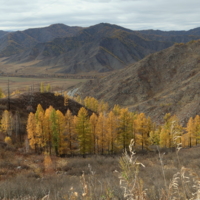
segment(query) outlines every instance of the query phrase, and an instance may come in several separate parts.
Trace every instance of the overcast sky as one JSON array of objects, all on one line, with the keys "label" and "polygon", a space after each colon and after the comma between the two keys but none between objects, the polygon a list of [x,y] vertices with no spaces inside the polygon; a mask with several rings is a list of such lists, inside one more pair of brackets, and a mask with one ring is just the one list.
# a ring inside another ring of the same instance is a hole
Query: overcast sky
[{"label": "overcast sky", "polygon": [[86,27],[103,22],[115,24],[134,30],[154,29],[167,30],[188,30],[193,28],[200,27],[200,0],[0,0],[0,30],[24,30],[29,28],[42,27],[57,23],[63,23],[70,26],[79,26]]}]

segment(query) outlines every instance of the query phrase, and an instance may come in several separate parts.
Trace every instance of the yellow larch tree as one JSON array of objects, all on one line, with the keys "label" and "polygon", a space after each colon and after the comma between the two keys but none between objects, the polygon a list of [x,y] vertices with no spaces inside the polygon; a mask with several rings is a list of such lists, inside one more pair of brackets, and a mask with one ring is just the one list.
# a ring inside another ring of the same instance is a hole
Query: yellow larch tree
[{"label": "yellow larch tree", "polygon": [[160,144],[160,140],[161,126],[156,127],[155,123],[154,125],[153,123],[153,127],[151,131],[150,132],[150,139],[151,145],[159,145]]},{"label": "yellow larch tree", "polygon": [[110,111],[106,119],[106,133],[105,137],[107,145],[108,153],[113,154],[116,152],[117,148],[117,136],[118,124],[118,120],[117,118],[112,111]]},{"label": "yellow larch tree", "polygon": [[13,135],[12,134],[13,125],[12,127],[13,124],[13,121],[11,112],[7,111],[9,110],[4,110],[3,115],[2,113],[1,126],[1,130],[9,136]]},{"label": "yellow larch tree", "polygon": [[88,113],[87,111],[83,106],[79,111],[75,121],[75,126],[78,138],[79,144],[80,152],[83,156],[84,158],[87,153],[91,153],[92,149],[92,141],[90,125],[89,120]]},{"label": "yellow larch tree", "polygon": [[194,143],[195,139],[195,126],[194,121],[192,117],[190,117],[189,121],[188,121],[186,129],[187,133],[185,134],[187,134],[188,146],[191,148],[195,142]]},{"label": "yellow larch tree", "polygon": [[99,111],[98,110],[98,106],[99,106],[98,100],[93,97],[86,97],[84,100],[84,105],[91,110],[95,112]]},{"label": "yellow larch tree", "polygon": [[51,105],[49,108],[45,110],[44,117],[44,140],[46,145],[45,147],[45,151],[47,151],[51,156],[52,145],[52,141],[51,126],[50,115],[53,109],[53,108]]},{"label": "yellow larch tree", "polygon": [[121,109],[120,110],[120,111],[118,119],[119,119],[118,126],[118,140],[120,144],[120,145],[124,150],[127,149],[130,143],[130,140],[133,139],[132,136],[132,125],[133,127],[131,116],[129,110],[128,112],[128,108],[123,108]]},{"label": "yellow larch tree", "polygon": [[50,123],[51,139],[52,145],[54,148],[56,155],[59,155],[59,145],[60,141],[58,140],[60,140],[59,135],[59,130],[58,117],[55,109],[53,108],[50,114]]},{"label": "yellow larch tree", "polygon": [[27,125],[26,129],[27,129],[28,138],[30,147],[36,151],[37,151],[37,146],[36,131],[36,122],[35,115],[31,112],[28,117]]},{"label": "yellow larch tree", "polygon": [[91,131],[92,137],[93,149],[93,153],[96,154],[97,152],[97,126],[98,118],[96,114],[94,112],[90,117],[90,121]]},{"label": "yellow larch tree", "polygon": [[151,129],[150,131],[149,126],[149,121],[146,117],[144,113],[140,113],[137,117],[137,119],[135,121],[135,126],[137,134],[138,139],[140,144],[142,148],[142,151],[145,147],[147,150],[150,143],[150,139],[149,138]]},{"label": "yellow larch tree", "polygon": [[196,115],[194,119],[195,132],[194,133],[196,141],[196,145],[198,145],[198,142],[200,138],[200,116],[198,115]]},{"label": "yellow larch tree", "polygon": [[61,155],[65,153],[66,153],[66,141],[65,126],[65,117],[61,111],[57,110],[56,113],[57,117],[58,133],[58,151],[59,155]]},{"label": "yellow larch tree", "polygon": [[177,117],[178,116],[173,115],[172,117],[170,113],[167,113],[164,117],[165,122],[161,129],[160,136],[160,146],[162,147],[166,147],[170,148],[175,146],[178,145],[176,144],[181,142],[181,137],[183,130]]},{"label": "yellow larch tree", "polygon": [[115,116],[119,116],[121,111],[121,107],[117,104],[115,104],[112,110],[115,115]]},{"label": "yellow larch tree", "polygon": [[103,113],[107,113],[109,108],[109,107],[108,103],[103,101],[102,99],[98,104],[98,113],[102,112]]},{"label": "yellow larch tree", "polygon": [[37,144],[40,151],[43,151],[43,147],[47,146],[46,145],[44,131],[44,111],[41,105],[39,104],[38,104],[35,115],[36,121],[36,134]]},{"label": "yellow larch tree", "polygon": [[97,125],[97,146],[98,150],[97,150],[99,154],[103,154],[101,155],[105,154],[106,148],[106,119],[105,115],[101,112],[99,115]]},{"label": "yellow larch tree", "polygon": [[70,153],[71,154],[73,154],[74,147],[76,140],[75,127],[74,122],[74,118],[70,110],[68,109],[65,115],[65,121],[66,137],[67,143],[66,145],[68,146],[66,146]]}]

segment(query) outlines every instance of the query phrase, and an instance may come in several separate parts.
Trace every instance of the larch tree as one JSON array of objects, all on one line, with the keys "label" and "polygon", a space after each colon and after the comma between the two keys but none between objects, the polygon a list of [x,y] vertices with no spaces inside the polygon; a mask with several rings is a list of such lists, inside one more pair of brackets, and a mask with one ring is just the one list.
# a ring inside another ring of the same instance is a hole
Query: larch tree
[{"label": "larch tree", "polygon": [[51,113],[53,109],[53,108],[51,105],[49,108],[45,110],[44,117],[44,139],[46,144],[45,148],[45,152],[46,150],[51,156],[52,144],[52,139],[51,124],[51,118],[50,120]]},{"label": "larch tree", "polygon": [[97,125],[97,146],[98,150],[97,150],[99,154],[103,154],[101,155],[105,154],[106,148],[106,119],[105,115],[101,112],[99,115]]},{"label": "larch tree", "polygon": [[198,115],[196,115],[194,119],[195,132],[194,133],[196,141],[196,145],[198,145],[198,142],[200,138],[200,116]]},{"label": "larch tree", "polygon": [[173,116],[172,117],[170,113],[167,113],[164,118],[165,122],[161,129],[160,136],[160,144],[161,146],[170,148],[176,146],[176,144],[181,142],[181,136],[183,131],[178,119],[175,115]]},{"label": "larch tree", "polygon": [[4,98],[5,97],[5,93],[4,95],[2,88],[0,88],[0,98]]},{"label": "larch tree", "polygon": [[138,136],[140,143],[141,147],[142,145],[142,151],[144,148],[148,149],[149,143],[150,145],[149,136],[150,131],[149,128],[149,122],[144,113],[140,113],[137,117],[137,119],[135,121],[136,130],[139,135]]},{"label": "larch tree", "polygon": [[28,117],[27,125],[26,130],[27,128],[27,133],[30,147],[35,150],[36,153],[37,151],[37,146],[36,131],[36,122],[35,115],[31,112]]},{"label": "larch tree", "polygon": [[114,154],[116,152],[117,146],[117,134],[118,122],[117,118],[112,111],[110,111],[106,119],[106,133],[105,137],[107,145],[108,153]]},{"label": "larch tree", "polygon": [[74,146],[74,145],[76,141],[75,127],[74,122],[74,118],[70,110],[68,109],[65,115],[65,125],[66,133],[67,147],[68,151],[69,149],[70,154],[73,154]]},{"label": "larch tree", "polygon": [[98,100],[93,97],[86,97],[84,100],[84,105],[91,110],[95,112],[99,111],[98,110],[98,104],[99,106]]},{"label": "larch tree", "polygon": [[109,107],[108,103],[103,101],[104,100],[101,100],[98,105],[98,110],[99,114],[100,112],[104,113],[104,114],[108,112]]},{"label": "larch tree", "polygon": [[87,111],[83,106],[79,111],[75,121],[76,122],[75,126],[78,137],[80,152],[83,156],[84,158],[86,154],[91,152],[92,148],[92,141],[90,125],[89,120],[88,113]]},{"label": "larch tree", "polygon": [[13,126],[13,118],[11,112],[7,110],[4,110],[3,115],[2,113],[1,126],[1,130],[9,136],[13,135],[12,134]]},{"label": "larch tree", "polygon": [[115,104],[112,110],[115,115],[115,116],[119,116],[121,111],[121,107],[117,104]]},{"label": "larch tree", "polygon": [[121,109],[120,110],[119,116],[118,119],[119,117],[118,132],[119,136],[118,138],[121,145],[123,149],[127,149],[130,143],[130,140],[133,139],[132,136],[132,122],[131,118],[130,113],[127,108],[123,108]]},{"label": "larch tree", "polygon": [[58,123],[58,118],[56,112],[57,111],[53,108],[50,114],[50,125],[51,135],[52,141],[52,145],[54,148],[56,155],[59,155],[59,144],[60,142],[58,126],[59,126]]},{"label": "larch tree", "polygon": [[47,84],[45,88],[46,90],[46,92],[50,92],[51,91],[51,87],[50,84]]},{"label": "larch tree", "polygon": [[159,145],[160,144],[160,140],[161,126],[158,126],[157,129],[154,123],[152,130],[150,132],[150,137],[151,145]]},{"label": "larch tree", "polygon": [[42,93],[46,92],[45,91],[44,83],[42,81],[40,84],[40,92]]},{"label": "larch tree", "polygon": [[35,115],[36,121],[36,132],[37,144],[41,152],[42,150],[43,152],[43,147],[47,146],[46,145],[45,137],[44,132],[44,111],[41,105],[39,104],[38,104]]},{"label": "larch tree", "polygon": [[92,137],[93,149],[93,153],[96,154],[97,152],[97,126],[98,118],[96,114],[94,112],[90,117],[90,121],[91,131]]},{"label": "larch tree", "polygon": [[191,148],[193,144],[193,140],[195,139],[195,134],[194,136],[195,132],[195,126],[194,121],[192,117],[190,117],[189,121],[188,121],[186,129],[187,133],[185,134],[187,134],[188,142],[188,146]]},{"label": "larch tree", "polygon": [[65,126],[65,117],[61,111],[57,110],[56,113],[57,117],[58,131],[59,142],[58,147],[58,151],[59,155],[61,155],[65,153],[66,153],[66,141]]}]

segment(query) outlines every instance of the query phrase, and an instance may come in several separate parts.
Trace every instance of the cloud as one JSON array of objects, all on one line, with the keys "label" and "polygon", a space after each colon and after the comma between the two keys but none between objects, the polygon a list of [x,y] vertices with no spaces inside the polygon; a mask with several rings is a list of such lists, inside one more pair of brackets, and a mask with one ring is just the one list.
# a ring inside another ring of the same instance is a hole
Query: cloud
[{"label": "cloud", "polygon": [[151,0],[153,1],[145,0],[36,0],[32,1],[22,0],[1,0],[0,14],[0,30],[21,30],[33,27],[41,27],[56,23],[63,23],[72,26],[84,26],[84,27],[96,24],[101,22],[105,22],[120,25],[133,30],[150,29],[173,30],[186,30],[200,26],[200,15],[199,11],[200,3],[198,0],[192,0],[188,1],[184,0]]}]

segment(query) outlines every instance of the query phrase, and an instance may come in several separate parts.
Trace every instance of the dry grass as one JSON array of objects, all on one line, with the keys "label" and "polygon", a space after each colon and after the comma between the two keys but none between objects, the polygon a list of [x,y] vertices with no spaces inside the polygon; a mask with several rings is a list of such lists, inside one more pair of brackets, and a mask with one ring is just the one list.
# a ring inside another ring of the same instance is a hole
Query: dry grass
[{"label": "dry grass", "polygon": [[30,87],[34,87],[34,91],[39,91],[40,83],[43,82],[45,86],[46,85],[50,84],[53,91],[56,90],[66,90],[66,89],[75,85],[81,82],[85,82],[87,80],[85,79],[77,79],[51,78],[31,78],[17,77],[0,77],[0,84],[3,91],[7,94],[8,80],[8,78],[9,78],[10,91],[12,92],[18,90],[21,92],[27,92]]},{"label": "dry grass", "polygon": [[[11,151],[0,149],[0,199],[25,199],[29,200],[36,199],[41,199],[46,196],[46,199],[58,200],[71,199],[109,199],[146,200],[162,200],[175,199],[179,200],[190,199],[198,199],[200,185],[199,180],[200,166],[199,162],[200,152],[200,147],[189,149],[181,149],[179,153],[175,152],[166,152],[165,154],[161,148],[160,153],[160,158],[158,153],[149,152],[144,154],[136,154],[126,153],[122,156],[111,157],[99,156],[95,156],[84,158],[79,157],[69,158],[65,158],[51,157],[53,170],[46,171],[44,164],[44,155],[24,154],[15,153]],[[161,164],[162,159],[163,168]]]}]

